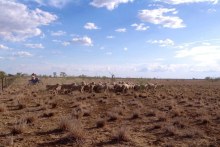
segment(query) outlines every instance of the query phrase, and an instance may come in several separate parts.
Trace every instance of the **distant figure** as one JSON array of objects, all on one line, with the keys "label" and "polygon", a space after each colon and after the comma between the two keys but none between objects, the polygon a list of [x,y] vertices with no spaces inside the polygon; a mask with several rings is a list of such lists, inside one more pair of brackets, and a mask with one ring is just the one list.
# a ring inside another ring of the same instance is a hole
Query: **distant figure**
[{"label": "distant figure", "polygon": [[112,79],[116,78],[115,77],[114,73],[113,75],[112,73]]},{"label": "distant figure", "polygon": [[29,84],[34,84],[39,83],[39,78],[36,77],[38,76],[34,73],[31,74],[31,79],[29,80]]}]

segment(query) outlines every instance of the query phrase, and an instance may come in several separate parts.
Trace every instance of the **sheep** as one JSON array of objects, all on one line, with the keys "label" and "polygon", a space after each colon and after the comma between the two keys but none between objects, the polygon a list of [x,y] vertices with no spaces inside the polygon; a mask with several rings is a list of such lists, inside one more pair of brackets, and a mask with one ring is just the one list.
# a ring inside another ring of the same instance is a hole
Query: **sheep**
[{"label": "sheep", "polygon": [[142,91],[146,90],[146,85],[142,84],[137,84],[135,85],[134,86],[134,91]]},{"label": "sheep", "polygon": [[114,85],[114,92],[119,92],[126,93],[130,88],[130,86],[124,82],[119,82],[119,83]]},{"label": "sheep", "polygon": [[56,84],[54,85],[46,85],[46,90],[56,90],[56,89],[59,85],[60,84]]},{"label": "sheep", "polygon": [[153,89],[155,90],[157,88],[157,84],[150,83],[148,82],[145,86],[146,90]]},{"label": "sheep", "polygon": [[67,90],[72,88],[73,85],[75,85],[75,83],[71,84],[62,84],[61,86],[61,90],[66,90],[67,88]]},{"label": "sheep", "polygon": [[53,85],[46,85],[46,90],[53,94],[57,94],[59,90],[59,87],[61,87],[61,85],[57,84]]},{"label": "sheep", "polygon": [[93,91],[97,93],[101,93],[103,91],[103,87],[102,83],[99,83],[95,85],[94,84]]},{"label": "sheep", "polygon": [[82,85],[72,85],[72,89],[70,90],[75,91],[80,91],[82,94],[84,91],[84,86]]},{"label": "sheep", "polygon": [[90,83],[86,85],[85,85],[83,90],[86,92],[88,92],[92,93],[95,85],[95,82],[92,82]]}]

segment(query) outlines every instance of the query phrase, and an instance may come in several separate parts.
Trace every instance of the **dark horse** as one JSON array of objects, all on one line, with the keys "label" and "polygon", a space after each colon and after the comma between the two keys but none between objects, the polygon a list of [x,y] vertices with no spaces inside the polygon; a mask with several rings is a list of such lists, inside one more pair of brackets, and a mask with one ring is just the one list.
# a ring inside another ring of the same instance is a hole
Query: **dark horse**
[{"label": "dark horse", "polygon": [[27,82],[30,82],[28,84],[30,85],[34,85],[41,82],[39,78],[33,78]]}]

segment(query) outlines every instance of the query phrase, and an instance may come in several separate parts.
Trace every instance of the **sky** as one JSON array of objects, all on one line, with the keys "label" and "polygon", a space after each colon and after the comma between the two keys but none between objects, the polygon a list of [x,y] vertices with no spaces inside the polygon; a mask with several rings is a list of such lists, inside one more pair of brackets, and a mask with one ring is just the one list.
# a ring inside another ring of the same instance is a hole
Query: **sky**
[{"label": "sky", "polygon": [[111,76],[112,73],[117,77],[170,78],[193,78],[220,77],[220,2],[217,0],[0,0],[0,70],[13,74],[20,72],[29,74],[33,73],[45,75],[53,75],[53,72],[64,72],[70,76],[86,75],[91,76]]}]

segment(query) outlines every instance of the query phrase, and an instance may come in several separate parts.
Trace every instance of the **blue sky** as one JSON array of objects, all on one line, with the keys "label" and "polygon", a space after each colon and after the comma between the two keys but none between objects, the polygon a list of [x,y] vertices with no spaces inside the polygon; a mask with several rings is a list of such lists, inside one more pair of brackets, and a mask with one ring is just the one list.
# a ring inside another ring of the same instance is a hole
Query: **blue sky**
[{"label": "blue sky", "polygon": [[14,74],[18,72],[43,74],[52,75],[53,72],[65,72],[69,75],[79,75],[83,74],[93,76],[110,76],[110,72],[121,77],[191,78],[203,78],[207,76],[216,77],[220,77],[220,5],[218,0],[0,0],[0,70]]}]

